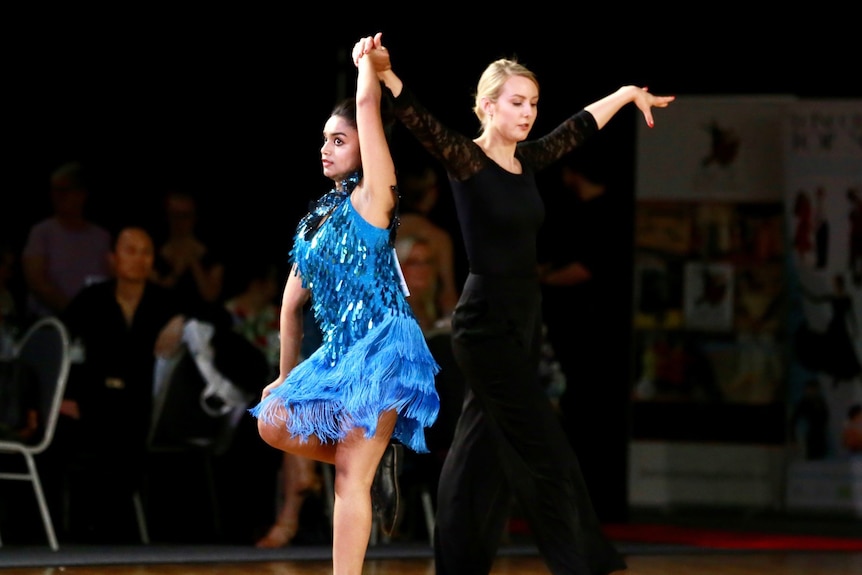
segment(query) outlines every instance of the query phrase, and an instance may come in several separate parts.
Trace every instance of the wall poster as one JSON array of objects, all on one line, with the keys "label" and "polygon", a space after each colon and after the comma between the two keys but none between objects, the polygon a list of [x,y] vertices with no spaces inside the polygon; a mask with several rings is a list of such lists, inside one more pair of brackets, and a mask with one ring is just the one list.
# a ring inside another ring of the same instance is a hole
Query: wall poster
[{"label": "wall poster", "polygon": [[795,104],[784,125],[784,152],[786,159],[786,218],[788,245],[788,320],[792,349],[788,380],[789,417],[792,451],[788,470],[787,505],[792,508],[851,511],[862,515],[862,101],[813,101]]}]

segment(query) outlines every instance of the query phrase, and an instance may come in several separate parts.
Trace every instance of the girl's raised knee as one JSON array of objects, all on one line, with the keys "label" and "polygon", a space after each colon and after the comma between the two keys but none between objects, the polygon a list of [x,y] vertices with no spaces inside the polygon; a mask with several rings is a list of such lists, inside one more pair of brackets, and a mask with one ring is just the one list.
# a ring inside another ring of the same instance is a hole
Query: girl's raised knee
[{"label": "girl's raised knee", "polygon": [[280,440],[283,436],[284,430],[280,427],[267,422],[262,419],[258,419],[257,423],[259,435],[264,442],[273,447],[281,449]]}]

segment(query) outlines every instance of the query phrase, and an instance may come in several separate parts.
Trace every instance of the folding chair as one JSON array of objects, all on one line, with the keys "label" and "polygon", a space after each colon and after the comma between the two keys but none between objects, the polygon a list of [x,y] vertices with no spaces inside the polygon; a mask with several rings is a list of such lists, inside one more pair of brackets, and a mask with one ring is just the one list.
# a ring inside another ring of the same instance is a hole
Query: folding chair
[{"label": "folding chair", "polygon": [[43,427],[41,439],[33,444],[7,440],[0,441],[0,453],[19,454],[25,459],[27,472],[0,472],[0,480],[20,480],[32,482],[33,487],[50,547],[55,552],[59,547],[52,520],[43,491],[42,484],[35,461],[35,456],[46,450],[52,442],[67,381],[70,365],[70,348],[67,330],[58,318],[52,316],[38,320],[25,332],[15,349],[15,355],[33,368],[37,376],[40,393],[40,421]]}]

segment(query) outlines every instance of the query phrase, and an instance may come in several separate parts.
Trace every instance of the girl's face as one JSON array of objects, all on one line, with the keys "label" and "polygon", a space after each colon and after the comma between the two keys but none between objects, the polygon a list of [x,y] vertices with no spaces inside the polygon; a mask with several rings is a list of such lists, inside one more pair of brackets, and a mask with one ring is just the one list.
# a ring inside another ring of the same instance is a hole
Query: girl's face
[{"label": "girl's face", "polygon": [[533,81],[523,76],[512,76],[504,83],[503,88],[496,102],[489,102],[487,112],[491,117],[490,126],[497,131],[506,139],[518,142],[526,139],[534,123],[537,116],[538,89]]},{"label": "girl's face", "polygon": [[331,116],[326,122],[323,132],[323,144],[321,148],[321,155],[323,174],[338,184],[351,173],[359,169],[361,162],[357,129],[347,120],[339,116]]}]

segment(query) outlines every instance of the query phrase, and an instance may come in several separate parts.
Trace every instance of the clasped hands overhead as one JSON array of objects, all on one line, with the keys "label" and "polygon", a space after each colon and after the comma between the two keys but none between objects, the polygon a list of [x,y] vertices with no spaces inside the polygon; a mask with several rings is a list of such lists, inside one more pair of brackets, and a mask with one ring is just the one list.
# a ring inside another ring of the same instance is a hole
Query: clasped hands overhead
[{"label": "clasped hands overhead", "polygon": [[391,68],[390,58],[387,50],[382,44],[382,33],[378,32],[373,36],[362,37],[354,46],[352,53],[352,57],[354,65],[358,66],[359,59],[364,56],[369,56],[373,62],[375,71],[379,74]]}]

